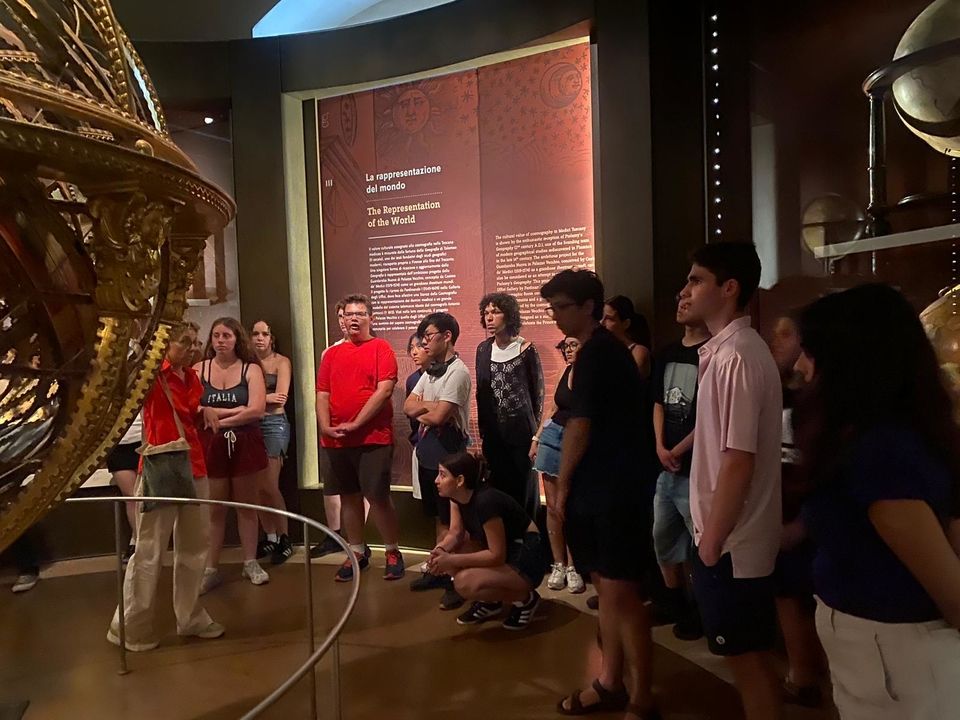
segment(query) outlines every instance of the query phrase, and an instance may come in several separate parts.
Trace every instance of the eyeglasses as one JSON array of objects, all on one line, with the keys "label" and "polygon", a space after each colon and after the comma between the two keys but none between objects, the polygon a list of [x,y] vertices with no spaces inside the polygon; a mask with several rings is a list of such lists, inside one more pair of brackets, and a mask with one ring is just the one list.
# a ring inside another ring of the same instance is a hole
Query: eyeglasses
[{"label": "eyeglasses", "polygon": [[552,304],[546,307],[545,310],[546,315],[551,318],[554,318],[556,313],[563,310],[567,308],[579,304],[575,302],[567,302],[565,303],[560,303]]},{"label": "eyeglasses", "polygon": [[443,334],[443,331],[436,331],[432,332],[425,332],[421,338],[421,346],[426,345],[430,343],[434,337],[438,336]]},{"label": "eyeglasses", "polygon": [[576,342],[569,342],[561,344],[561,348],[564,350],[576,349],[580,347],[580,343]]},{"label": "eyeglasses", "polygon": [[361,318],[369,316],[367,311],[353,311],[351,312],[344,312],[343,315],[344,318]]}]

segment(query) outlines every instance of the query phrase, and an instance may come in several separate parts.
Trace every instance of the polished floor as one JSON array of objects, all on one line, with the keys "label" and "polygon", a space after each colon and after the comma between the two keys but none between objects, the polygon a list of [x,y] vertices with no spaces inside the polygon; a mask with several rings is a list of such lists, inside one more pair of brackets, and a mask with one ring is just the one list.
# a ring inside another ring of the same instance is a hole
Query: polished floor
[{"label": "polished floor", "polygon": [[[149,653],[128,654],[129,674],[118,675],[118,649],[104,641],[107,623],[115,604],[116,579],[106,558],[60,564],[44,571],[43,579],[33,591],[15,596],[0,585],[0,706],[30,700],[24,720],[137,718],[144,720],[186,718],[221,720],[239,717],[283,681],[307,655],[304,568],[301,554],[272,572],[270,584],[257,588],[240,578],[239,565],[224,565],[228,581],[203,599],[212,616],[227,626],[227,634],[219,640],[183,640],[176,637],[172,610],[164,604],[157,616],[161,647]],[[524,632],[509,632],[492,623],[468,630],[455,624],[455,615],[437,610],[439,592],[410,593],[406,581],[391,584],[380,579],[378,558],[366,573],[356,611],[340,640],[343,719],[434,720],[535,720],[558,717],[554,707],[560,695],[589,681],[598,668],[594,618],[583,606],[585,597],[547,591],[535,623]],[[731,720],[741,717],[736,693],[702,643],[677,642],[665,627],[656,629],[655,685],[666,720]],[[348,600],[349,586],[332,582],[334,558],[313,563],[317,638],[326,633]],[[309,718],[309,688],[306,677],[263,718]],[[317,670],[319,718],[333,720],[331,657],[328,653]],[[832,717],[830,713],[788,707],[785,720],[818,720]],[[169,569],[161,580],[161,597],[169,597],[171,581]]]}]

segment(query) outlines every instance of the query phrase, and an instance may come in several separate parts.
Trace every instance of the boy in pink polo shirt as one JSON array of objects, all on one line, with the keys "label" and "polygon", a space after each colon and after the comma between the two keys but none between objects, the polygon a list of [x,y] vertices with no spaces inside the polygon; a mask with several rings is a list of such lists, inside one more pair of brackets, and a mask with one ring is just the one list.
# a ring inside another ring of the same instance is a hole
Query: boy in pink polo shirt
[{"label": "boy in pink polo shirt", "polygon": [[772,720],[780,717],[782,703],[779,685],[768,654],[777,638],[773,572],[781,534],[781,451],[782,395],[778,369],[765,342],[752,327],[745,309],[759,284],[761,265],[754,246],[746,243],[708,243],[693,254],[692,267],[680,300],[690,302],[689,315],[707,325],[712,337],[699,351],[699,392],[690,483],[691,513],[695,532],[694,589],[711,651],[729,660],[748,720]]}]

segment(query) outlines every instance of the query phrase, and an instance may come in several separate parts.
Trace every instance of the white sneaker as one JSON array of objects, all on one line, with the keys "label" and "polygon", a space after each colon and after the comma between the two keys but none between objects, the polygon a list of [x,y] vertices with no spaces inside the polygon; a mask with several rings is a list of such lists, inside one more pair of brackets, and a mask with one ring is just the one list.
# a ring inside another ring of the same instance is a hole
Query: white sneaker
[{"label": "white sneaker", "polygon": [[226,629],[221,624],[211,621],[207,626],[198,630],[181,633],[177,633],[182,637],[195,637],[205,639],[215,639],[224,635]]},{"label": "white sneaker", "polygon": [[251,560],[244,563],[242,571],[242,577],[248,578],[253,585],[257,586],[265,584],[269,582],[269,575],[259,564],[256,560]]},{"label": "white sneaker", "polygon": [[551,573],[546,586],[551,590],[560,590],[564,588],[566,584],[566,569],[562,563],[553,563],[551,566]]},{"label": "white sneaker", "polygon": [[28,591],[36,585],[39,579],[39,575],[31,573],[19,574],[12,587],[12,593],[20,593]]},{"label": "white sneaker", "polygon": [[[127,640],[125,644],[126,650],[132,652],[143,652],[152,650],[159,646],[159,642],[135,643]],[[120,646],[120,641],[118,633],[110,626],[106,638],[112,645]]]},{"label": "white sneaker", "polygon": [[576,570],[574,566],[569,566],[566,570],[566,581],[568,589],[571,594],[579,594],[585,592],[585,584],[580,574]]},{"label": "white sneaker", "polygon": [[224,582],[222,576],[218,569],[207,567],[204,571],[199,594],[204,595]]}]

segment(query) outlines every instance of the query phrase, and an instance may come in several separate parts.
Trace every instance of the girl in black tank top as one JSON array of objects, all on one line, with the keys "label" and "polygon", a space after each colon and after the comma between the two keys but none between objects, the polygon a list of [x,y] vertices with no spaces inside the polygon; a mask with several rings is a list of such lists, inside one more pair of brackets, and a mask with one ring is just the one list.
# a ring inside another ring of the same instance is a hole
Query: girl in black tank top
[{"label": "girl in black tank top", "polygon": [[548,587],[553,590],[562,590],[565,586],[572,594],[578,594],[586,590],[583,579],[569,560],[569,554],[566,546],[562,522],[555,507],[556,477],[559,473],[564,426],[569,418],[573,400],[572,385],[576,355],[580,347],[579,339],[568,337],[556,346],[567,363],[554,391],[554,407],[551,412],[545,412],[542,424],[531,444],[530,453],[534,461],[533,469],[541,473],[547,508],[547,526],[552,558]]},{"label": "girl in black tank top", "polygon": [[[252,351],[246,330],[234,318],[220,318],[213,323],[204,353],[205,359],[194,368],[199,374],[203,389],[201,400],[203,427],[200,433],[212,499],[258,504],[261,476],[268,463],[259,421],[265,410],[265,390],[263,372]],[[258,519],[255,510],[237,509],[239,535],[244,555],[243,576],[256,585],[267,583],[270,578],[257,562]],[[217,567],[223,542],[227,508],[211,505],[210,547],[201,592],[209,591],[221,582]]]},{"label": "girl in black tank top", "polygon": [[[279,488],[279,480],[282,466],[290,442],[291,430],[285,411],[291,376],[291,364],[289,359],[278,352],[275,336],[269,323],[259,319],[251,328],[252,346],[263,368],[266,388],[266,411],[260,421],[260,427],[268,457],[268,464],[260,485],[261,503],[279,510],[286,510],[285,502]],[[257,557],[270,556],[272,564],[280,565],[293,555],[293,547],[288,538],[288,521],[286,517],[262,512],[259,519],[266,537],[258,544]]]}]

